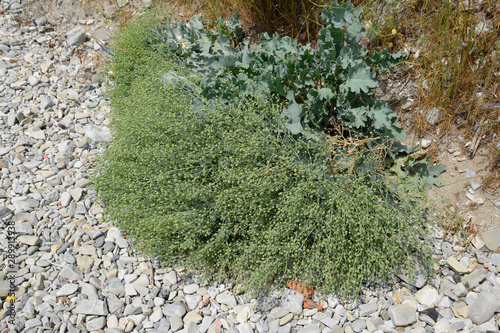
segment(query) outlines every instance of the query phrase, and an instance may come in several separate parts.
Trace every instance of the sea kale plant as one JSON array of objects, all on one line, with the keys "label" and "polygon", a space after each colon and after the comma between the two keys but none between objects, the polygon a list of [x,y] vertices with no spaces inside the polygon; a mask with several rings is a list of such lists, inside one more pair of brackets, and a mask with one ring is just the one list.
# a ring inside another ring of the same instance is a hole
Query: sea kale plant
[{"label": "sea kale plant", "polygon": [[[309,129],[322,130],[329,119],[333,117],[355,131],[367,135],[383,135],[401,141],[406,137],[403,129],[397,126],[397,117],[387,104],[372,98],[372,91],[377,85],[375,72],[390,71],[406,59],[401,52],[391,55],[386,51],[369,53],[360,42],[366,35],[361,17],[361,8],[354,10],[350,3],[339,5],[334,1],[332,7],[322,12],[324,27],[317,42],[317,49],[308,45],[302,45],[288,37],[281,38],[276,34],[271,37],[266,33],[261,36],[260,43],[250,47],[248,39],[242,39],[242,31],[236,14],[226,23],[218,22],[219,30],[211,31],[206,29],[201,17],[192,18],[189,24],[171,23],[155,32],[151,39],[151,43],[163,42],[167,45],[166,52],[178,55],[185,66],[198,76],[202,77],[200,90],[196,92],[200,99],[206,101],[221,94],[221,82],[229,82],[239,94],[253,94],[258,85],[262,91],[279,96],[287,105],[282,112],[287,128],[293,133],[302,133]],[[168,80],[171,75],[167,74],[163,77]]]},{"label": "sea kale plant", "polygon": [[[430,268],[431,253],[428,247],[427,211],[420,200],[423,192],[409,178],[417,159],[408,157],[400,162],[387,164],[385,156],[411,152],[395,141],[404,139],[404,131],[396,125],[397,118],[387,105],[370,97],[376,84],[374,71],[390,70],[405,58],[385,52],[369,54],[359,42],[364,35],[360,13],[348,3],[341,6],[335,3],[323,15],[324,25],[317,49],[286,38],[262,36],[260,44],[249,46],[236,15],[228,22],[217,21],[215,30],[208,29],[201,18],[193,18],[189,24],[139,21],[127,28],[115,42],[115,54],[111,68],[114,85],[110,90],[114,138],[96,169],[95,184],[107,214],[134,243],[137,249],[161,259],[166,263],[202,268],[212,279],[227,278],[241,281],[254,290],[267,289],[271,284],[296,279],[322,287],[325,292],[356,293],[366,281],[388,281],[400,272],[411,269],[417,259]],[[340,136],[341,131],[325,131],[332,122],[352,133],[350,137]],[[345,157],[356,156],[354,163]],[[400,170],[390,171],[395,164]]]},{"label": "sea kale plant", "polygon": [[[227,84],[233,87],[238,96],[245,95],[266,94],[280,99],[285,106],[281,112],[283,124],[292,133],[305,135],[310,138],[319,138],[318,133],[330,128],[332,120],[348,130],[348,136],[361,140],[371,138],[365,143],[371,150],[380,152],[377,164],[372,153],[368,158],[372,160],[368,165],[362,159],[351,162],[358,165],[357,170],[382,170],[405,177],[417,174],[427,185],[442,185],[438,177],[444,170],[444,166],[431,166],[428,159],[421,157],[417,160],[406,157],[412,150],[396,143],[405,139],[405,131],[397,125],[397,116],[385,102],[373,98],[373,89],[377,86],[376,73],[390,72],[407,59],[402,53],[390,54],[385,50],[369,52],[362,44],[362,39],[366,36],[360,8],[354,10],[350,2],[340,5],[334,0],[332,6],[322,12],[324,27],[317,42],[317,48],[300,44],[288,37],[262,35],[258,44],[252,45],[244,38],[238,14],[232,16],[230,22],[217,21],[217,29],[208,30],[201,16],[193,17],[188,24],[180,23],[168,23],[163,27],[155,29],[148,40],[151,46],[168,55],[176,54],[180,64],[191,70],[192,78],[180,78],[171,70],[160,77],[167,83],[182,82],[182,86],[193,98],[193,105],[211,105],[214,98],[222,98],[229,103],[236,96],[229,96],[221,88]],[[199,85],[190,83],[194,78],[201,81]]]}]

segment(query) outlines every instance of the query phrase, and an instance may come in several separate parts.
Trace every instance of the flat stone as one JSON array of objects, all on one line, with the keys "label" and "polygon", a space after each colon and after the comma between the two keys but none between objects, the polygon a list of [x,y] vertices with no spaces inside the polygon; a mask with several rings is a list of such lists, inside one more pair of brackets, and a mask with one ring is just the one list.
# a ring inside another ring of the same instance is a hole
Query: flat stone
[{"label": "flat stone", "polygon": [[117,327],[120,331],[124,331],[129,323],[129,320],[126,318],[120,318],[118,322],[118,327]]},{"label": "flat stone", "polygon": [[122,248],[127,248],[129,244],[128,243],[128,242],[125,238],[121,237],[116,237],[115,239],[115,243],[118,247],[124,249]]},{"label": "flat stone", "polygon": [[157,308],[150,316],[149,318],[153,323],[160,321],[163,317],[162,309],[161,308]]},{"label": "flat stone", "polygon": [[471,241],[474,247],[476,247],[478,249],[482,249],[485,245],[484,241],[483,241],[479,235],[475,235],[472,239]]},{"label": "flat stone", "polygon": [[361,304],[359,307],[360,311],[359,312],[359,317],[363,317],[368,316],[378,310],[378,305],[375,303],[368,303],[366,304]]},{"label": "flat stone", "polygon": [[[16,228],[16,232],[19,234],[28,235],[33,235],[33,227],[31,223],[29,222],[23,222]],[[36,245],[38,244],[33,244]]]},{"label": "flat stone", "polygon": [[39,273],[35,275],[35,278],[33,282],[33,289],[36,290],[43,290],[45,286],[44,287],[44,282],[46,279],[44,275],[40,273]]},{"label": "flat stone", "polygon": [[94,246],[90,245],[84,245],[79,247],[79,254],[83,255],[96,256],[96,249]]},{"label": "flat stone", "polygon": [[2,218],[14,213],[12,210],[7,207],[3,206],[0,206],[0,218]]},{"label": "flat stone", "polygon": [[439,298],[439,294],[437,290],[430,286],[425,286],[425,287],[419,290],[415,295],[415,297],[419,303],[420,303],[427,306],[427,307],[431,307],[437,302]]},{"label": "flat stone", "polygon": [[231,294],[227,291],[226,292],[218,294],[216,297],[216,301],[222,304],[224,304],[230,307],[231,308],[233,308],[237,306],[236,298]]},{"label": "flat stone", "polygon": [[37,84],[41,81],[38,78],[32,75],[28,79],[28,83],[32,86],[38,85]]},{"label": "flat stone", "polygon": [[78,180],[75,184],[75,186],[81,188],[86,188],[88,185],[93,184],[93,181],[90,179],[83,178],[85,179],[83,179]]},{"label": "flat stone", "polygon": [[59,191],[53,188],[51,188],[44,190],[42,193],[43,198],[49,202],[49,203],[57,201],[59,198]]},{"label": "flat stone", "polygon": [[77,44],[81,44],[85,41],[87,37],[85,33],[85,29],[81,26],[77,26],[67,33],[67,39],[66,41],[68,46],[76,45]]},{"label": "flat stone", "polygon": [[199,285],[195,284],[191,284],[187,286],[185,286],[183,290],[185,294],[192,294],[196,292],[199,288]]},{"label": "flat stone", "polygon": [[271,332],[278,332],[279,328],[279,320],[275,319],[277,320],[267,320],[267,325],[270,333]]},{"label": "flat stone", "polygon": [[106,289],[108,292],[109,293],[113,294],[119,297],[123,297],[125,294],[125,288],[124,284],[120,281],[116,281],[109,283],[109,284]]},{"label": "flat stone", "polygon": [[83,273],[86,274],[90,273],[92,267],[94,263],[94,259],[92,257],[84,255],[77,257],[77,264],[78,268],[80,268]]},{"label": "flat stone", "polygon": [[140,275],[133,283],[144,287],[148,287],[150,284],[150,280],[148,276],[144,275]]},{"label": "flat stone", "polygon": [[[155,327],[156,328],[158,333],[165,332],[169,332],[170,328],[170,323],[166,318],[162,318],[160,321]],[[174,331],[173,329],[172,331]]]},{"label": "flat stone", "polygon": [[80,289],[81,287],[80,293],[86,295],[88,300],[98,300],[99,298],[98,292],[96,288],[96,287],[89,283],[81,282],[80,284],[79,282]]},{"label": "flat stone", "polygon": [[167,273],[166,273],[163,278],[164,283],[169,283],[167,284],[172,285],[177,283],[177,276],[175,271],[171,271]]},{"label": "flat stone", "polygon": [[107,327],[110,328],[117,328],[118,326],[118,319],[116,315],[113,314],[107,318]]},{"label": "flat stone", "polygon": [[500,228],[496,228],[482,233],[480,235],[487,247],[490,251],[495,252],[500,248]]},{"label": "flat stone", "polygon": [[63,207],[67,207],[70,204],[71,200],[71,195],[67,192],[63,192],[61,195],[61,204]]},{"label": "flat stone", "polygon": [[211,316],[204,316],[201,323],[199,327],[199,332],[203,333],[207,332],[211,324],[214,322],[215,318]]},{"label": "flat stone", "polygon": [[125,283],[125,294],[128,296],[136,296],[138,294],[137,291],[132,284],[127,283],[126,285]]},{"label": "flat stone", "polygon": [[417,321],[417,317],[415,311],[409,307],[405,305],[394,305],[389,308],[388,311],[389,316],[393,324],[398,327],[412,325]]},{"label": "flat stone", "polygon": [[291,321],[293,320],[294,314],[292,313],[288,313],[288,314],[284,316],[279,319],[279,325],[281,326],[285,325]]},{"label": "flat stone", "polygon": [[26,332],[33,328],[41,326],[43,326],[41,321],[37,318],[33,318],[27,320],[24,326],[24,331]]},{"label": "flat stone", "polygon": [[464,284],[460,282],[461,283],[457,283],[454,288],[453,291],[457,297],[462,297],[466,296],[468,291]]},{"label": "flat stone", "polygon": [[453,313],[454,313],[455,317],[459,318],[460,317],[466,319],[464,318],[468,318],[468,314],[470,310],[470,306],[466,306],[464,307],[459,308],[453,307],[451,308]]},{"label": "flat stone", "polygon": [[76,284],[69,283],[64,285],[56,292],[56,296],[60,297],[61,296],[68,296],[78,291],[79,286]]},{"label": "flat stone", "polygon": [[186,301],[187,306],[192,310],[196,309],[198,306],[198,305],[202,299],[202,297],[201,296],[196,294],[192,295],[193,294],[189,294],[184,296]]},{"label": "flat stone", "polygon": [[320,320],[320,322],[324,325],[330,328],[333,328],[338,325],[338,322],[334,319],[331,317],[326,317]]},{"label": "flat stone", "polygon": [[[199,333],[198,326],[198,325],[193,322],[190,322],[190,323],[185,331],[187,333]],[[250,332],[252,333],[251,330]]]},{"label": "flat stone", "polygon": [[449,256],[446,262],[456,273],[462,274],[469,273],[471,270],[458,261],[454,256]]},{"label": "flat stone", "polygon": [[187,326],[192,322],[196,323],[194,324],[198,324],[202,321],[202,317],[198,312],[194,311],[190,311],[184,316],[183,321],[185,326]]},{"label": "flat stone", "polygon": [[365,320],[363,319],[356,319],[352,324],[352,328],[354,331],[355,332],[360,332],[365,329],[367,325]]},{"label": "flat stone", "polygon": [[289,309],[291,313],[297,314],[297,315],[301,313],[303,309],[304,297],[305,296],[295,290],[290,289],[286,289],[284,300],[282,306]]},{"label": "flat stone", "polygon": [[255,310],[257,311],[264,312],[269,312],[280,305],[280,299],[281,298],[272,296],[268,297],[262,296],[258,296]]},{"label": "flat stone", "polygon": [[482,291],[479,296],[476,300],[472,305],[468,313],[468,318],[477,325],[480,325],[486,322],[493,317],[494,313],[500,310],[500,299],[491,293],[486,291]]},{"label": "flat stone", "polygon": [[486,271],[483,267],[479,269],[473,271],[473,272],[462,277],[462,281],[461,281],[469,290],[474,288],[478,286],[486,277]]},{"label": "flat stone", "polygon": [[[276,307],[270,311],[270,314],[277,319],[279,319],[286,315],[290,313],[289,309],[281,307]],[[258,309],[257,311],[259,311]]]},{"label": "flat stone", "polygon": [[68,189],[68,193],[70,194],[74,201],[78,202],[81,198],[83,193],[83,189],[76,187],[77,188]]},{"label": "flat stone", "polygon": [[104,317],[99,317],[88,321],[86,325],[86,329],[89,331],[96,331],[101,329],[105,327],[106,323],[106,318]]},{"label": "flat stone", "polygon": [[17,88],[21,87],[26,86],[27,82],[26,80],[21,79],[10,85],[11,88]]},{"label": "flat stone", "polygon": [[185,315],[186,313],[186,309],[178,302],[171,304],[163,307],[162,310],[165,316],[170,317],[175,315],[181,317]]},{"label": "flat stone", "polygon": [[449,324],[450,330],[457,331],[459,331],[465,328],[466,324],[464,320],[460,319],[451,319],[449,322]]},{"label": "flat stone", "polygon": [[132,284],[133,287],[141,297],[145,297],[148,294],[149,290],[147,287],[144,287],[140,285],[133,283]]},{"label": "flat stone", "polygon": [[123,314],[125,306],[123,301],[120,300],[116,295],[112,294],[110,294],[107,299],[107,303],[108,307],[110,313],[115,315],[120,316]]},{"label": "flat stone", "polygon": [[43,110],[45,110],[55,105],[51,98],[47,96],[46,96],[42,98],[40,104],[40,108]]},{"label": "flat stone", "polygon": [[67,280],[74,281],[83,280],[83,274],[79,268],[72,265],[66,265],[60,272],[58,277],[63,278]]},{"label": "flat stone", "polygon": [[0,296],[1,298],[5,298],[10,292],[10,281],[8,280],[0,280]]},{"label": "flat stone", "polygon": [[407,283],[412,285],[419,289],[423,287],[427,284],[427,275],[428,275],[426,270],[421,263],[417,261],[414,265],[414,276],[412,277],[411,275],[407,274],[402,274],[398,275],[401,279]]},{"label": "flat stone", "polygon": [[40,130],[36,131],[28,132],[28,135],[33,138],[39,140],[45,140],[45,132],[43,130]]},{"label": "flat stone", "polygon": [[146,317],[144,314],[133,314],[135,315],[130,315],[129,318],[131,320],[136,324],[134,325],[138,325],[144,321]]},{"label": "flat stone", "polygon": [[252,327],[247,323],[243,323],[236,326],[238,332],[241,333],[253,333]]},{"label": "flat stone", "polygon": [[479,296],[477,293],[473,292],[468,292],[465,298],[465,301],[467,305],[471,305],[476,301]]},{"label": "flat stone", "polygon": [[71,252],[72,251],[66,250],[63,257],[66,262],[70,264],[72,264],[76,263],[76,259]]},{"label": "flat stone", "polygon": [[19,242],[32,246],[37,245],[40,243],[40,238],[36,236],[30,236],[24,235],[18,237]]},{"label": "flat stone", "polygon": [[169,317],[169,321],[171,326],[171,329],[174,333],[175,332],[183,328],[184,327],[184,323],[181,317],[176,315],[173,315]]},{"label": "flat stone", "polygon": [[106,305],[104,301],[98,300],[84,300],[79,302],[77,306],[73,311],[74,313],[81,314],[89,315],[106,316],[108,313]]},{"label": "flat stone", "polygon": [[500,254],[498,253],[493,253],[490,258],[491,263],[496,266],[500,265]]},{"label": "flat stone", "polygon": [[52,70],[54,69],[54,63],[50,61],[46,62],[45,62],[40,65],[40,70],[41,68],[42,73],[47,73]]}]

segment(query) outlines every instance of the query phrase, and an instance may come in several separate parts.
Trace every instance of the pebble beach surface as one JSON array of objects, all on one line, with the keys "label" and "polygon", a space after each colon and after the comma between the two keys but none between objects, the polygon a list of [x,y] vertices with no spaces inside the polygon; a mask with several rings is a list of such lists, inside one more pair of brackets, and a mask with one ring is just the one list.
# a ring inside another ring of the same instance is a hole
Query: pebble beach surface
[{"label": "pebble beach surface", "polygon": [[[103,209],[94,199],[90,177],[96,158],[102,152],[99,143],[111,140],[108,117],[109,105],[101,85],[103,78],[95,69],[97,62],[110,56],[103,46],[106,41],[90,38],[99,24],[91,19],[61,24],[26,8],[28,1],[6,1],[0,3],[0,215],[0,262],[3,266],[0,275],[0,333],[9,332],[229,332],[233,333],[262,332],[414,332],[498,332],[500,324],[500,229],[489,230],[473,238],[466,248],[459,246],[459,242],[436,229],[434,251],[439,264],[433,277],[427,280],[425,272],[418,271],[415,280],[402,276],[397,285],[366,288],[356,301],[345,302],[334,295],[323,295],[289,289],[254,298],[239,292],[240,287],[227,283],[203,283],[198,275],[181,267],[164,268],[155,260],[135,255],[118,229],[103,219]],[[19,13],[31,18],[27,24],[19,24]]]}]

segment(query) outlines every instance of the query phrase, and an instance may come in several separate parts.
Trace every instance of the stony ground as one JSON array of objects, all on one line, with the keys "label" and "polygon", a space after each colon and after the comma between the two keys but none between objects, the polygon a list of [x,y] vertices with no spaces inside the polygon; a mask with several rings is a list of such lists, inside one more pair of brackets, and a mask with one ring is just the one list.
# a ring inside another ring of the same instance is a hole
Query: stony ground
[{"label": "stony ground", "polygon": [[334,295],[321,295],[289,289],[254,298],[239,292],[239,287],[226,283],[203,283],[197,274],[178,267],[160,267],[157,261],[135,255],[118,229],[102,219],[103,209],[95,202],[91,187],[90,172],[101,149],[98,142],[110,140],[107,116],[109,109],[101,83],[103,78],[96,70],[96,64],[109,56],[104,47],[109,31],[104,20],[92,19],[76,20],[48,11],[38,10],[28,1],[7,0],[0,3],[0,191],[0,256],[2,267],[0,274],[1,332],[301,332],[475,332],[498,331],[500,324],[500,228],[495,228],[476,236],[466,248],[459,246],[456,237],[446,237],[440,229],[435,231],[435,255],[438,260],[434,276],[429,280],[418,269],[415,281],[403,276],[395,286],[368,287],[356,301],[345,302]]}]

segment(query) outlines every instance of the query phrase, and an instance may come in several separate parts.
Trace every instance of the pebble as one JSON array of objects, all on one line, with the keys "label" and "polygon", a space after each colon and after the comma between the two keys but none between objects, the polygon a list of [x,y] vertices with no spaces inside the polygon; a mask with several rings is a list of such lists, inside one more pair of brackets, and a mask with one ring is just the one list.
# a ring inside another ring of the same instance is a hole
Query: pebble
[{"label": "pebble", "polygon": [[500,228],[494,228],[496,229],[489,230],[482,233],[481,232],[481,237],[485,244],[488,249],[493,252],[497,252],[500,248]]},{"label": "pebble", "polygon": [[[15,220],[19,252],[15,259],[19,266],[14,280],[17,286],[15,319],[7,327],[13,332],[43,331],[78,332],[82,326],[89,332],[260,332],[392,332],[405,330],[415,333],[430,332],[499,330],[500,295],[498,266],[500,262],[500,228],[484,232],[473,238],[471,247],[463,248],[454,240],[438,241],[435,250],[439,273],[427,280],[426,272],[416,269],[415,279],[400,274],[401,284],[364,289],[357,302],[349,303],[333,295],[313,295],[314,301],[323,306],[322,310],[304,308],[304,296],[295,290],[287,289],[257,296],[239,294],[234,286],[228,282],[205,283],[193,272],[176,267],[161,267],[158,262],[132,253],[129,242],[116,227],[104,221],[102,208],[92,197],[90,172],[94,161],[104,150],[98,143],[110,141],[109,104],[99,83],[106,78],[95,69],[96,56],[103,57],[88,38],[102,28],[98,20],[89,21],[32,13],[31,24],[20,28],[14,18],[30,1],[5,0],[0,7],[4,11],[0,18],[0,99],[8,102],[0,103],[0,133],[3,141],[0,147],[0,230],[6,230],[5,218]],[[11,285],[2,271],[0,277],[0,296],[3,308]],[[438,123],[440,110],[428,110],[428,122]],[[482,185],[470,181],[470,189],[477,192]],[[79,44],[84,44],[82,58],[75,51]],[[420,145],[426,149],[432,142],[423,138]],[[8,241],[1,232],[0,243],[4,248]],[[53,31],[40,32],[46,26],[53,27]],[[474,176],[474,172],[466,169],[466,177]]]},{"label": "pebble", "polygon": [[430,145],[432,142],[433,141],[423,138],[425,139],[421,139],[420,143],[422,148],[425,149],[427,149]]},{"label": "pebble", "polygon": [[84,300],[80,302],[79,303],[75,309],[75,313],[89,315],[104,316],[108,313],[106,305],[103,301],[99,300],[94,300],[90,301],[86,300]]},{"label": "pebble", "polygon": [[407,326],[416,323],[417,319],[415,310],[405,305],[394,305],[389,308],[388,313],[393,325],[401,327]]},{"label": "pebble", "polygon": [[61,287],[56,293],[56,296],[60,297],[63,296],[68,296],[74,293],[78,290],[79,287],[78,284],[73,284],[69,283],[71,284],[66,284]]}]

